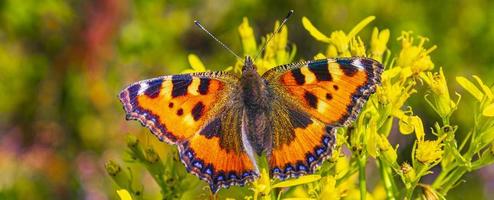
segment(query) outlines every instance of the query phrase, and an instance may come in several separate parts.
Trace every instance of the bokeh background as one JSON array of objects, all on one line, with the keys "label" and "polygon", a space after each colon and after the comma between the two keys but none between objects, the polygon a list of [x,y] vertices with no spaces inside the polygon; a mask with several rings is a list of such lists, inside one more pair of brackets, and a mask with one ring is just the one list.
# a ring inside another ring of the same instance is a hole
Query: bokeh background
[{"label": "bokeh background", "polygon": [[[0,0],[0,199],[116,199],[115,185],[105,171],[104,164],[109,159],[123,161],[126,135],[132,134],[145,139],[145,144],[158,146],[166,144],[160,143],[136,122],[126,122],[117,94],[124,86],[136,81],[161,75],[178,73],[189,67],[186,56],[190,53],[197,54],[209,69],[221,69],[234,64],[235,58],[193,25],[193,20],[198,19],[222,40],[238,52],[242,51],[237,29],[243,17],[248,17],[258,38],[272,31],[274,21],[286,15],[288,10],[295,9],[295,15],[288,21],[289,41],[298,46],[296,60],[312,58],[316,52],[324,51],[325,45],[314,40],[302,26],[301,17],[306,16],[324,33],[336,30],[348,31],[358,22],[371,14],[378,18],[359,35],[368,40],[372,26],[391,29],[390,50],[397,49],[399,44],[395,39],[404,31],[412,30],[416,34],[430,38],[429,46],[435,44],[439,47],[430,55],[437,66],[443,66],[452,89],[461,90],[453,80],[455,76],[478,74],[490,85],[494,80],[494,52],[494,1],[484,0],[419,1],[397,0],[276,1],[246,0],[235,1],[219,0],[198,1],[194,0],[69,0],[65,1],[59,0]],[[468,182],[458,186],[449,194],[448,199],[462,199],[467,196],[473,199],[493,198],[494,180],[494,167],[469,174],[463,178]],[[464,95],[460,106],[465,107],[456,113],[457,124],[461,127],[471,123],[472,98]],[[421,110],[418,105],[416,112],[425,117],[424,122],[428,127],[435,119],[431,111]],[[155,191],[157,186],[150,184],[145,185],[145,191]]]}]

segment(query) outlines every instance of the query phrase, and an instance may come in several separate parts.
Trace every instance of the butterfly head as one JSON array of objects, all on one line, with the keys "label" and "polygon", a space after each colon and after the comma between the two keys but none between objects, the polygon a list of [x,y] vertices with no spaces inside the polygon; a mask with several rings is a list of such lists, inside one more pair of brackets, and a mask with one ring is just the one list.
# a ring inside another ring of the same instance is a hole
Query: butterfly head
[{"label": "butterfly head", "polygon": [[252,58],[250,56],[246,56],[244,62],[244,64],[242,70],[243,73],[256,72],[257,68],[254,64]]}]

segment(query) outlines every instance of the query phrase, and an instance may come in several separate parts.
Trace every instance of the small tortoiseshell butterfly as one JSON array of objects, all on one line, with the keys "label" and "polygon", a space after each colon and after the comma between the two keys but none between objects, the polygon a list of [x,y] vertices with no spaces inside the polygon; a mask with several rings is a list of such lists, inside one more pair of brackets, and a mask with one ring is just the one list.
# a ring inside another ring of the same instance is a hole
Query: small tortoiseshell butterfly
[{"label": "small tortoiseshell butterfly", "polygon": [[209,72],[164,76],[135,83],[122,90],[119,96],[126,112],[126,118],[138,120],[162,141],[178,146],[180,159],[189,172],[208,182],[214,194],[219,189],[252,181],[260,175],[254,155],[267,154],[271,176],[282,180],[306,174],[314,173],[315,169],[331,154],[336,142],[336,128],[349,125],[353,122],[370,95],[375,92],[376,85],[380,84],[380,79],[383,68],[381,64],[373,59],[356,57],[346,58],[333,58],[288,64],[276,67],[261,75],[256,70],[256,66],[248,55],[245,59],[241,75],[228,72]]}]

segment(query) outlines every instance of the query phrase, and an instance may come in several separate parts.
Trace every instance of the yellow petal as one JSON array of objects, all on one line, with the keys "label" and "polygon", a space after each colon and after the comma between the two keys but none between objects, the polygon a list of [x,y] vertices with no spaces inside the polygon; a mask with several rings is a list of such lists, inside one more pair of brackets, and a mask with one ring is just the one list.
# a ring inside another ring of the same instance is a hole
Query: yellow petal
[{"label": "yellow petal", "polygon": [[321,59],[325,59],[326,57],[324,54],[320,53],[319,53],[315,56],[314,57],[315,60]]},{"label": "yellow petal", "polygon": [[357,34],[366,26],[375,19],[375,16],[369,16],[360,22],[351,30],[347,36],[349,39],[352,38]]},{"label": "yellow petal", "polygon": [[494,115],[494,103],[491,104],[486,106],[482,113],[484,116],[493,117]]},{"label": "yellow petal", "polygon": [[252,28],[249,24],[248,19],[244,17],[242,23],[238,28],[239,33],[241,37],[242,44],[244,53],[244,55],[255,55],[257,51],[257,44],[255,39],[254,32]]},{"label": "yellow petal", "polygon": [[379,136],[377,132],[377,119],[379,114],[376,111],[375,117],[374,117],[370,119],[367,131],[367,134],[365,134],[366,140],[367,145],[366,146],[367,151],[371,157],[375,158],[377,157],[378,147],[378,142]]},{"label": "yellow petal", "polygon": [[412,124],[408,122],[402,121],[404,120],[400,120],[398,121],[399,129],[399,130],[402,134],[407,135],[413,132],[414,128]]},{"label": "yellow petal", "polygon": [[132,200],[132,198],[129,192],[125,189],[119,189],[121,190],[117,190],[117,193],[121,200]]},{"label": "yellow petal", "polygon": [[192,69],[193,69],[197,72],[202,72],[206,71],[205,67],[199,58],[199,57],[194,54],[189,54],[188,57],[189,64],[191,65]]},{"label": "yellow petal", "polygon": [[286,180],[273,185],[272,188],[276,188],[289,187],[293,186],[306,184],[312,182],[319,180],[322,177],[319,175],[307,175],[294,179]]},{"label": "yellow petal", "polygon": [[422,121],[418,116],[412,116],[412,121],[414,128],[416,136],[418,140],[423,140],[425,136],[425,134]]},{"label": "yellow petal", "polygon": [[489,87],[485,85],[479,77],[475,75],[473,75],[473,78],[476,79],[476,80],[480,86],[483,91],[487,96],[490,100],[494,98],[493,94],[492,93],[492,92]]},{"label": "yellow petal", "polygon": [[320,41],[329,43],[330,41],[330,40],[327,36],[323,34],[313,26],[313,24],[304,16],[302,19],[302,23],[305,29],[315,38]]},{"label": "yellow petal", "polygon": [[483,93],[471,82],[467,79],[461,76],[457,76],[456,79],[456,80],[462,87],[473,95],[478,101],[482,101],[483,95]]}]

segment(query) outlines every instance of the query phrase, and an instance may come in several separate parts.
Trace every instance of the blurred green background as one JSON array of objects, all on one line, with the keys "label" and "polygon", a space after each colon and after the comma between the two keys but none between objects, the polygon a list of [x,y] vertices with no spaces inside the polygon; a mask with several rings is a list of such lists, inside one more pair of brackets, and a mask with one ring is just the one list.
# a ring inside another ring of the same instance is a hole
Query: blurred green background
[{"label": "blurred green background", "polygon": [[[489,84],[494,81],[494,54],[492,50],[494,43],[494,1],[485,0],[419,1],[398,0],[326,1],[263,1],[259,0],[219,1],[170,0],[166,1],[138,0],[134,1],[114,0],[43,0],[0,0],[0,199],[99,199],[116,198],[116,187],[104,169],[104,164],[108,159],[122,160],[126,141],[125,136],[130,133],[147,139],[150,134],[136,122],[125,122],[123,109],[116,95],[125,86],[133,82],[161,75],[178,73],[188,67],[187,54],[196,53],[210,69],[221,69],[234,64],[235,58],[193,25],[193,20],[198,19],[230,47],[240,53],[241,47],[237,27],[244,17],[248,17],[258,38],[272,31],[274,21],[286,15],[288,10],[295,9],[295,14],[288,22],[290,42],[296,44],[298,50],[295,60],[312,58],[316,52],[324,51],[327,46],[314,40],[301,25],[301,17],[306,16],[325,34],[335,30],[349,31],[355,24],[367,16],[373,15],[378,18],[360,34],[366,41],[370,36],[371,27],[389,28],[391,32],[390,50],[396,50],[399,44],[395,39],[404,31],[412,30],[415,34],[425,36],[431,39],[426,46],[439,45],[431,56],[437,67],[443,66],[452,89],[460,90],[453,81],[455,76],[478,74]],[[486,198],[494,188],[494,167],[467,175],[464,179],[468,181],[452,191],[447,198],[460,200],[464,196]],[[458,112],[460,125],[470,123],[468,112],[472,98],[465,96],[461,104],[467,108]],[[164,146],[150,136],[146,143]],[[155,185],[146,185],[145,191],[157,190]],[[417,111],[427,116],[432,111]]]}]

